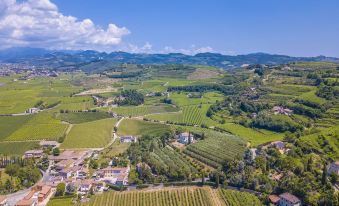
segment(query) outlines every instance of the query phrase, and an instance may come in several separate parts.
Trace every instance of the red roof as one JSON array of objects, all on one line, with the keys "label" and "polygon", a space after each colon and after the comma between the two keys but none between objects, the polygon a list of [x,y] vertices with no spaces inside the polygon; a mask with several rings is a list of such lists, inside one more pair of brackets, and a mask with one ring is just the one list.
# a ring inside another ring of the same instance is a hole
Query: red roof
[{"label": "red roof", "polygon": [[269,198],[271,202],[275,204],[279,202],[280,201],[280,197],[276,195],[269,195]]}]

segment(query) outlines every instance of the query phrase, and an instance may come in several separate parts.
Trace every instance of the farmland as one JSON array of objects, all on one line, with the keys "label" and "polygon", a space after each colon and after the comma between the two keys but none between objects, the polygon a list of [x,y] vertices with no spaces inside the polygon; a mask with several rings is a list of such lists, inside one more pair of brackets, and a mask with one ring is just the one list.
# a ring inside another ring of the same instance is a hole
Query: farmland
[{"label": "farmland", "polygon": [[3,155],[23,155],[25,151],[37,148],[39,148],[39,146],[38,142],[32,141],[25,141],[23,142],[0,142],[0,156]]},{"label": "farmland", "polygon": [[197,142],[197,143],[189,145],[184,152],[188,155],[212,167],[216,168],[220,166],[227,160],[231,160],[238,156],[241,156],[244,151],[245,147],[245,142],[237,137],[220,133],[214,132],[211,136],[207,133],[205,139]]},{"label": "farmland", "polygon": [[263,205],[260,201],[256,196],[249,193],[241,192],[230,190],[220,189],[219,192],[223,202],[224,202],[226,206],[250,206],[248,205],[255,206],[261,206]]},{"label": "farmland", "polygon": [[156,113],[160,113],[177,112],[178,110],[178,108],[173,106],[167,105],[154,105],[150,106],[141,106],[131,107],[133,106],[125,107],[119,107],[111,109],[111,111],[121,115],[128,116],[133,116],[131,117],[139,116],[143,116],[149,114]]},{"label": "farmland", "polygon": [[109,113],[101,112],[72,112],[70,113],[62,113],[57,116],[57,118],[61,120],[72,124],[76,124],[93,121],[108,118],[112,117],[111,116]]},{"label": "farmland", "polygon": [[74,125],[61,146],[63,148],[99,148],[103,147],[111,141],[112,137],[112,133],[115,122],[116,124],[116,119],[105,119],[89,122]]},{"label": "farmland", "polygon": [[48,112],[44,112],[37,114],[33,115],[21,125],[21,127],[11,133],[6,139],[6,140],[10,141],[15,140],[13,141],[35,140],[41,140],[45,139],[50,140],[57,140],[64,135],[64,133],[67,127],[67,124],[64,124],[59,120],[54,119],[52,114]]},{"label": "farmland", "polygon": [[165,125],[142,121],[143,120],[129,119],[124,119],[120,124],[118,128],[118,135],[134,135],[138,136],[147,135],[153,135],[155,136],[160,135],[171,130],[169,126]]},{"label": "farmland", "polygon": [[105,193],[102,195],[93,197],[88,203],[80,204],[85,206],[89,205],[94,206],[103,206],[114,205],[118,206],[123,205],[140,205],[149,206],[154,205],[161,206],[165,206],[169,205],[173,206],[177,205],[188,206],[201,206],[212,205],[211,200],[206,189],[202,188],[179,188],[177,189],[166,189],[157,191],[153,191],[121,192],[123,193],[113,192]]}]

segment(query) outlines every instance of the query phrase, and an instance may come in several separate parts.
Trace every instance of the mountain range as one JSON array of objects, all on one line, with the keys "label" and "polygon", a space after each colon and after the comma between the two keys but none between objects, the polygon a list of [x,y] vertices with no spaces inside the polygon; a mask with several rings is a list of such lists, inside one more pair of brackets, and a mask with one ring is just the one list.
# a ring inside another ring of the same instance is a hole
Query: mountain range
[{"label": "mountain range", "polygon": [[330,62],[339,63],[339,58],[322,56],[312,57],[295,57],[284,55],[261,53],[256,53],[241,55],[225,55],[217,53],[201,53],[194,55],[188,55],[180,53],[156,54],[130,53],[118,51],[109,53],[90,50],[83,51],[61,50],[49,50],[38,48],[33,48],[21,47],[19,48],[13,48],[2,50],[0,50],[0,62],[13,63],[21,63],[44,67],[48,67],[54,69],[77,69],[82,66],[92,62],[109,63],[155,64],[194,64],[214,66],[226,69],[235,68],[245,64],[282,64],[291,62],[314,61]]}]

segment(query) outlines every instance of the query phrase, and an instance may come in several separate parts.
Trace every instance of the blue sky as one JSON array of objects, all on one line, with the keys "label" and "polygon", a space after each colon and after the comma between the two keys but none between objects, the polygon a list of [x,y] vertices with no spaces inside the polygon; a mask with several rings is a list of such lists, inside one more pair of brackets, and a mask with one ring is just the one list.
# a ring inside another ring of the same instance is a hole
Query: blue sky
[{"label": "blue sky", "polygon": [[[323,55],[339,57],[339,1],[333,0],[322,1],[308,0],[197,0],[113,0],[50,0],[57,8],[59,13],[65,16],[74,16],[79,21],[90,19],[95,28],[91,37],[91,44],[80,42],[70,44],[69,48],[96,48],[93,42],[97,42],[98,38],[102,39],[107,34],[113,35],[115,39],[104,42],[98,48],[104,50],[124,50],[138,52],[176,52],[195,53],[201,51],[210,51],[228,54],[242,54],[256,52],[263,52],[283,54],[298,56],[310,56]],[[108,32],[107,27],[110,23],[116,25],[119,31]],[[101,29],[106,30],[99,36],[93,33]],[[55,45],[58,49],[61,45],[69,45],[60,43]],[[49,1],[47,0],[27,0],[31,1]],[[36,45],[44,45],[36,42],[32,42]],[[74,38],[80,39],[85,38],[83,36]],[[51,38],[59,38],[57,35]],[[110,46],[105,45],[108,41]],[[25,39],[24,43],[29,42]]]}]

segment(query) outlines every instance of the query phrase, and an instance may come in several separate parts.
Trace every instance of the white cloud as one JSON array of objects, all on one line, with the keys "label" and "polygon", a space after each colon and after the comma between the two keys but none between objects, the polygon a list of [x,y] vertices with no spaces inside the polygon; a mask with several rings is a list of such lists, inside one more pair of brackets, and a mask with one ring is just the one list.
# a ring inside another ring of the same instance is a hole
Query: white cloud
[{"label": "white cloud", "polygon": [[114,50],[122,41],[122,37],[129,34],[130,32],[127,28],[118,26],[114,24],[109,24],[106,29],[104,29],[96,25],[89,19],[79,20],[75,17],[71,16],[66,16],[59,12],[58,7],[48,0],[29,0],[21,2],[17,2],[14,0],[0,0],[0,48],[19,46],[42,47],[52,49],[92,49],[108,51]]},{"label": "white cloud", "polygon": [[198,53],[212,52],[216,52],[215,51],[212,47],[207,46],[205,47],[196,47],[196,45],[192,45],[187,49],[178,49],[168,46],[164,47],[160,52],[161,53],[181,53],[190,55],[194,55]]}]

